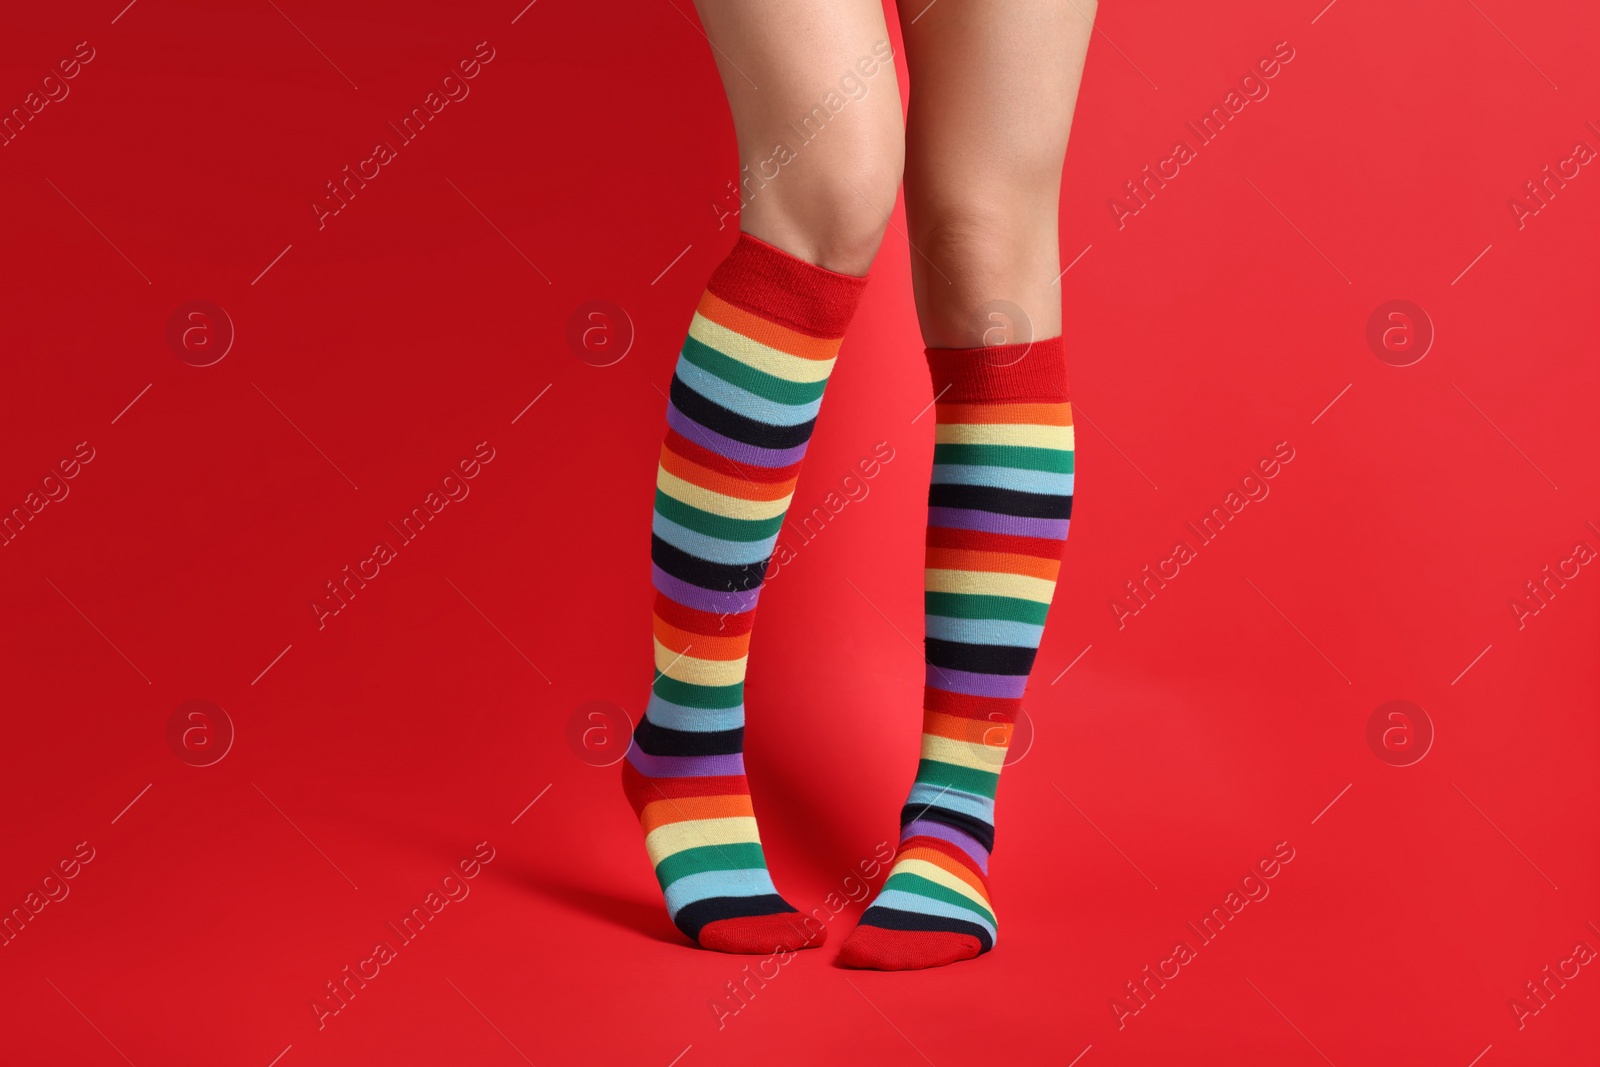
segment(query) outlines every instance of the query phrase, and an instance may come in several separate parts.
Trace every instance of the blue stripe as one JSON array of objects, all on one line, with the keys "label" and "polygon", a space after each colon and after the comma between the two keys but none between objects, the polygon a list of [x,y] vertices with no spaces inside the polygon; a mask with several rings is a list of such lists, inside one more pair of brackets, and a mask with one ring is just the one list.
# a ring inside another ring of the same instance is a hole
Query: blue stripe
[{"label": "blue stripe", "polygon": [[906,912],[926,914],[962,920],[983,927],[989,932],[991,940],[995,939],[997,932],[994,926],[980,913],[943,901],[899,890],[884,890],[873,902],[874,905]]},{"label": "blue stripe", "polygon": [[717,897],[744,897],[777,894],[767,868],[758,868],[703,872],[678,879],[665,889],[664,894],[667,908],[674,917],[682,907],[696,901]]},{"label": "blue stripe", "polygon": [[790,426],[801,424],[815,418],[821,406],[821,399],[802,405],[790,405],[778,403],[759,396],[727,382],[681,358],[675,370],[677,377],[701,396],[748,418],[771,425]]},{"label": "blue stripe", "polygon": [[929,638],[973,644],[1039,648],[1044,626],[1004,620],[950,618],[929,614],[925,618],[926,634]]},{"label": "blue stripe", "polygon": [[749,542],[729,541],[692,531],[655,512],[652,524],[652,531],[670,544],[700,559],[727,565],[741,565],[758,563],[770,557],[779,534],[775,533],[770,537],[761,541]]},{"label": "blue stripe", "polygon": [[1033,493],[1061,496],[1072,496],[1075,475],[995,466],[974,466],[950,464],[941,464],[933,466],[932,479],[933,484],[959,484],[995,487]]},{"label": "blue stripe", "polygon": [[673,703],[652,692],[647,705],[646,716],[653,724],[665,728],[689,732],[713,732],[739,728],[745,725],[745,711],[742,703],[731,708],[713,709],[693,708]]},{"label": "blue stripe", "polygon": [[912,787],[906,804],[916,809],[923,806],[938,807],[970,815],[993,826],[994,820],[994,803],[992,799],[971,794],[958,790],[916,781]]}]

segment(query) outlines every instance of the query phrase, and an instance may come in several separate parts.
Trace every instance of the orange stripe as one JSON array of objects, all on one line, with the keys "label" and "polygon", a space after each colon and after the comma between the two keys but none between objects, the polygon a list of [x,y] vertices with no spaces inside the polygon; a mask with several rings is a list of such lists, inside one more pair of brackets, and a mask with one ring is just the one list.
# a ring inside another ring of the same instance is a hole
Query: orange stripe
[{"label": "orange stripe", "polygon": [[960,742],[991,747],[1001,751],[1010,744],[1014,724],[996,720],[975,719],[935,712],[925,712],[923,733]]},{"label": "orange stripe", "polygon": [[989,902],[986,886],[970,870],[942,852],[927,848],[910,848],[901,853],[899,859],[912,858],[923,860],[937,866],[963,881],[976,891],[985,902]]},{"label": "orange stripe", "polygon": [[1073,425],[1070,403],[1051,404],[1045,403],[985,404],[948,402],[936,404],[936,420],[942,424],[1012,424],[1069,426]]},{"label": "orange stripe", "polygon": [[678,822],[739,817],[753,817],[753,808],[749,794],[706,797],[689,797],[651,802],[645,806],[641,814],[641,825],[646,835],[659,827]]},{"label": "orange stripe", "polygon": [[663,646],[676,653],[690,655],[695,659],[722,661],[737,660],[747,655],[751,634],[708,636],[680,629],[656,616],[654,620],[654,634]]},{"label": "orange stripe", "polygon": [[757,501],[781,500],[793,492],[797,477],[774,483],[755,482],[711,470],[682,457],[663,445],[660,465],[675,476],[707,490],[738,499]]},{"label": "orange stripe", "polygon": [[802,358],[819,361],[835,358],[841,343],[840,339],[825,340],[804,335],[739,308],[706,291],[698,308],[700,314],[715,323],[768,347]]},{"label": "orange stripe", "polygon": [[926,567],[932,569],[970,571],[1025,575],[1055,582],[1059,573],[1060,561],[1025,555],[934,547],[929,546],[926,553]]}]

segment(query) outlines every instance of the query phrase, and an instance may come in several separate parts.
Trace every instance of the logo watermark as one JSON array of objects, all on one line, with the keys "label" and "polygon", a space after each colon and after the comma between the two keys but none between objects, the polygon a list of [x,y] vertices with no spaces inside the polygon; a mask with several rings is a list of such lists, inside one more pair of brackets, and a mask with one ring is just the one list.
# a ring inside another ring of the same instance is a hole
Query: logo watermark
[{"label": "logo watermark", "polygon": [[574,310],[567,323],[566,337],[569,350],[584,363],[600,368],[612,366],[621,361],[631,349],[635,334],[631,318],[625,309],[611,301],[597,300],[584,303]]},{"label": "logo watermark", "polygon": [[614,765],[626,756],[632,737],[633,721],[621,706],[610,700],[597,699],[588,701],[575,708],[568,718],[566,726],[566,738],[569,749],[583,762],[594,767],[608,767]]},{"label": "logo watermark", "polygon": [[179,759],[193,767],[206,767],[218,763],[228,754],[234,741],[235,731],[231,718],[223,707],[207,700],[193,700],[180,705],[168,719],[166,730],[167,745]]},{"label": "logo watermark", "polygon": [[1411,701],[1396,699],[1382,704],[1369,716],[1366,727],[1366,735],[1369,748],[1382,761],[1392,766],[1405,767],[1418,763],[1427,755],[1434,741],[1434,726],[1426,710]]},{"label": "logo watermark", "polygon": [[207,367],[220,362],[230,351],[234,341],[234,325],[227,311],[215,303],[204,300],[191,300],[179,306],[169,317],[166,330],[166,337],[169,348],[178,359],[194,367]]},{"label": "logo watermark", "polygon": [[1366,325],[1366,339],[1369,349],[1383,362],[1396,367],[1410,366],[1422,360],[1431,348],[1434,338],[1434,328],[1428,313],[1416,303],[1402,298],[1381,303],[1370,315]]}]

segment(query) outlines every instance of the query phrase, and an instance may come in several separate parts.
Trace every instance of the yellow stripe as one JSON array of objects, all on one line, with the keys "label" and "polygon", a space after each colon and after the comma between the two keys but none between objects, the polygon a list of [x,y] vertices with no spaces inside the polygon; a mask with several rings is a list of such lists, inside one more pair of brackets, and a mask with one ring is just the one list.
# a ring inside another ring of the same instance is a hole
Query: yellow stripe
[{"label": "yellow stripe", "polygon": [[925,569],[925,591],[932,592],[1013,597],[1048,604],[1053,597],[1056,582],[1029,576],[982,571]]},{"label": "yellow stripe", "polygon": [[747,500],[728,496],[699,486],[680,478],[659,466],[657,487],[674,499],[704,511],[724,517],[745,520],[764,520],[784,515],[792,498],[792,494],[773,501]]},{"label": "yellow stripe", "polygon": [[691,337],[727,356],[763,372],[786,381],[810,383],[824,381],[830,376],[835,360],[815,360],[798,357],[770,347],[720,325],[697,312],[693,318],[689,332]]},{"label": "yellow stripe", "polygon": [[667,823],[646,836],[646,850],[652,865],[658,865],[662,859],[687,849],[712,845],[726,845],[742,843],[760,843],[756,820],[750,816],[717,819],[691,820]]},{"label": "yellow stripe", "polygon": [[890,875],[901,872],[917,875],[953,891],[979,904],[988,912],[993,913],[991,903],[976,891],[971,885],[941,868],[924,860],[907,857],[896,863]]},{"label": "yellow stripe", "polygon": [[704,660],[674,651],[655,639],[655,668],[661,673],[675,680],[696,685],[714,687],[736,684],[744,680],[746,673],[747,656],[734,660]]},{"label": "yellow stripe", "polygon": [[1028,424],[941,424],[936,425],[936,444],[975,444],[1012,445],[1063,450],[1073,450],[1075,446],[1074,426],[1055,426]]},{"label": "yellow stripe", "polygon": [[[984,734],[979,732],[973,741],[962,741],[931,734],[923,734],[921,753],[922,758],[942,763],[990,773],[999,773],[1006,757],[1007,746],[1003,744],[995,745],[983,743]],[[992,738],[1002,738],[1004,734],[1000,723],[994,723],[995,731],[988,735]],[[974,727],[982,727],[983,723],[977,722]]]}]

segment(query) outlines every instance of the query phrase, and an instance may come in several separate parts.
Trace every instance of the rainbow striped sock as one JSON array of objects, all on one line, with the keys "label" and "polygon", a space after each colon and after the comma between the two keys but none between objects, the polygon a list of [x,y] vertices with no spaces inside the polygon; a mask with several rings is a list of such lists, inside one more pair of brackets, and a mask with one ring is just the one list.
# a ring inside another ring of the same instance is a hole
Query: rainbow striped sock
[{"label": "rainbow striped sock", "polygon": [[823,935],[803,931],[797,911],[778,895],[768,874],[742,759],[746,660],[757,599],[843,335],[866,279],[835,274],[744,234],[710,280],[693,320],[671,384],[668,429],[660,458],[652,537],[656,681],[624,763],[624,788],[645,833],[647,852],[676,927],[703,947],[730,952],[768,953],[822,944]]},{"label": "rainbow striped sock", "polygon": [[890,970],[939,966],[988,952],[994,946],[998,927],[988,891],[988,862],[994,839],[994,803],[1000,773],[1045,622],[1070,521],[1074,474],[1074,436],[1061,340],[965,351],[927,351],[938,403],[925,569],[926,675],[921,760],[902,816],[899,849],[887,880],[840,952],[845,965]]}]

